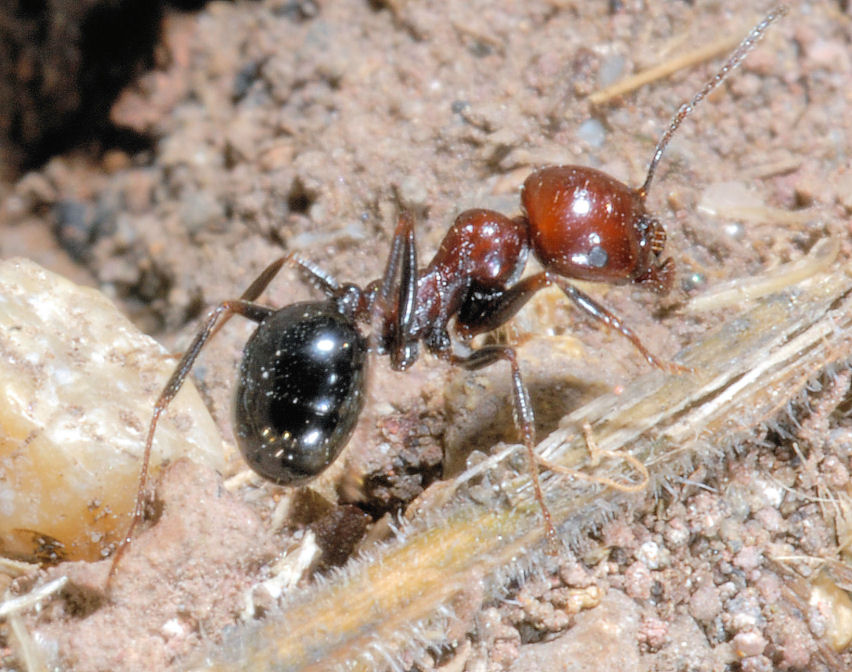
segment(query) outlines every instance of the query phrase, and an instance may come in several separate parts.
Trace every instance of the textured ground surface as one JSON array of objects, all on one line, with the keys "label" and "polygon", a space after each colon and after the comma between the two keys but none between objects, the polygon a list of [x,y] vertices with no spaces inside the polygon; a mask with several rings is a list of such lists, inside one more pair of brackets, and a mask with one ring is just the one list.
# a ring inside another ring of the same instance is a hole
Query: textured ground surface
[{"label": "textured ground surface", "polygon": [[[579,163],[600,168],[631,184],[640,184],[655,141],[680,103],[696,91],[717,65],[698,65],[596,108],[587,96],[613,81],[727,34],[743,35],[767,8],[762,4],[726,8],[718,3],[573,3],[561,0],[434,2],[273,1],[210,5],[200,13],[167,16],[157,67],[124,91],[112,109],[112,120],[152,139],[152,150],[143,154],[70,152],[0,186],[0,256],[22,255],[107,293],[145,330],[180,352],[207,306],[238,295],[265,263],[292,249],[340,278],[365,283],[379,276],[399,205],[415,212],[421,259],[428,259],[456,212],[475,205],[516,213],[518,187],[534,167],[550,163]],[[404,664],[401,669],[494,670],[696,670],[847,669],[852,663],[841,636],[832,648],[831,615],[848,607],[848,507],[852,428],[848,372],[824,377],[809,406],[718,473],[696,473],[664,498],[599,532],[600,551],[564,561],[559,572],[529,582],[467,616],[458,646]],[[248,605],[249,586],[269,573],[264,567],[292,537],[278,534],[285,502],[292,503],[288,527],[310,521],[330,564],[340,563],[365,527],[364,509],[376,518],[410,500],[441,473],[441,455],[514,440],[507,375],[501,367],[466,375],[426,358],[403,376],[375,366],[370,401],[345,458],[319,483],[319,496],[287,493],[239,476],[233,496],[183,462],[162,484],[163,519],[132,546],[108,606],[97,595],[106,567],[81,565],[50,570],[73,576],[73,587],[27,622],[67,670],[169,669],[232,622],[274,608],[274,599],[253,591],[254,613]],[[656,351],[668,357],[726,315],[683,317],[677,305],[703,288],[799,258],[826,235],[838,236],[847,260],[852,209],[851,22],[841,2],[799,2],[722,90],[690,119],[670,147],[649,200],[669,231],[668,253],[679,263],[675,290],[663,300],[632,288],[591,288]],[[591,323],[563,302],[547,297],[520,318],[511,337],[523,340],[522,363],[543,435],[577,405],[630,379],[648,366],[625,340]],[[234,321],[213,343],[194,374],[226,436],[230,436],[230,388],[239,351],[251,327]],[[698,212],[697,203],[721,181],[727,194],[745,188],[758,205],[793,210],[820,208],[802,221],[719,219]],[[292,274],[285,272],[266,296],[278,306],[311,296]],[[0,648],[0,667],[24,667],[11,649]],[[825,585],[826,607],[809,603],[815,585]],[[324,539],[346,542],[337,557]],[[233,456],[226,478],[244,469]]]}]

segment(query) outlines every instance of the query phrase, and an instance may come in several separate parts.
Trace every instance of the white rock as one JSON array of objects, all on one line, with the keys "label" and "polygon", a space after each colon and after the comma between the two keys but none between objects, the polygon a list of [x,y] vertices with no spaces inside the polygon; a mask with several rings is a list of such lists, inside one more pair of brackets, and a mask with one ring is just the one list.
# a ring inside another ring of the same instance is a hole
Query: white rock
[{"label": "white rock", "polygon": [[[154,340],[138,331],[103,295],[91,288],[80,287],[26,260],[16,259],[0,262],[0,554],[29,556],[48,555],[58,541],[61,555],[70,559],[98,559],[125,531],[134,499],[146,432],[155,400],[176,364]],[[195,389],[187,383],[161,420],[156,435],[152,461],[154,474],[163,460],[184,456],[218,469],[222,467],[222,438]]]}]

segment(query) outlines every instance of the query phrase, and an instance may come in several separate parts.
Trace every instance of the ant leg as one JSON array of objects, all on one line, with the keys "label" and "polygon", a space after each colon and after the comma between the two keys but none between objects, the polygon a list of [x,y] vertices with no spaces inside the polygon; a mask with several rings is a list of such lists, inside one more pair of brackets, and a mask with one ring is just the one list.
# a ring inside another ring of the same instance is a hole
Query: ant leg
[{"label": "ant leg", "polygon": [[670,361],[660,359],[649,351],[644,345],[636,333],[632,330],[618,317],[589,296],[560,277],[554,275],[551,279],[563,292],[570,299],[587,314],[611,328],[616,330],[628,339],[652,366],[668,373],[686,373],[692,371],[692,368]]},{"label": "ant leg", "polygon": [[203,347],[217,331],[220,326],[236,313],[256,322],[261,322],[274,310],[267,307],[241,300],[223,302],[212,311],[206,321],[181,359],[155,404],[146,440],[140,472],[134,509],[131,522],[113,557],[108,578],[108,583],[114,574],[120,560],[131,539],[137,525],[142,518],[144,510],[148,475],[155,431],[160,417],[181,388],[194,363]]},{"label": "ant leg", "polygon": [[544,501],[538,470],[539,459],[535,451],[535,438],[534,413],[527,388],[523,381],[514,349],[508,346],[490,345],[474,350],[467,358],[452,353],[447,357],[451,362],[469,370],[479,370],[499,360],[506,360],[511,368],[514,404],[516,413],[516,418],[529,459],[531,480],[533,485],[535,498],[541,509],[545,525],[547,539],[552,550],[558,548],[558,538],[552,520],[551,514]]},{"label": "ant leg", "polygon": [[144,510],[148,475],[155,431],[160,417],[181,388],[194,363],[203,347],[217,331],[220,326],[236,313],[256,322],[262,322],[274,310],[247,301],[237,300],[223,302],[212,311],[178,364],[156,402],[150,423],[143,454],[134,509],[131,522],[113,557],[108,578],[108,583],[114,574],[120,560],[132,537],[136,527],[143,515]]},{"label": "ant leg", "polygon": [[[281,269],[283,265],[292,259],[292,255],[286,255],[277,259],[269,264],[240,296],[238,300],[246,302],[253,302],[259,297]],[[218,323],[212,330],[208,337],[207,341],[214,336],[229,320],[233,313],[229,313],[222,316]]]},{"label": "ant leg", "polygon": [[130,524],[113,557],[108,578],[109,583],[143,513],[150,459],[155,431],[160,417],[182,386],[200,352],[204,346],[233,315],[237,314],[259,323],[275,310],[252,303],[265,289],[289,257],[282,257],[272,263],[258,276],[241,296],[239,300],[223,302],[212,311],[184,354],[157,400],[150,423],[144,451],[133,515]]},{"label": "ant leg", "polygon": [[400,217],[396,235],[402,238],[400,281],[397,301],[395,341],[391,353],[391,365],[396,370],[404,370],[414,362],[418,355],[418,347],[417,340],[411,337],[416,307],[416,297],[418,276],[416,247],[412,217],[406,213]]},{"label": "ant leg", "polygon": [[636,333],[627,326],[621,319],[555,273],[545,271],[524,279],[502,292],[471,301],[460,310],[460,321],[457,328],[462,335],[467,337],[486,332],[500,326],[513,317],[538,291],[553,285],[558,286],[568,298],[587,314],[625,336],[652,366],[670,373],[682,373],[690,371],[689,367],[660,359],[646,348]]},{"label": "ant leg", "polygon": [[396,279],[400,268],[409,252],[406,248],[413,245],[413,220],[410,213],[402,212],[399,217],[398,223],[392,239],[391,247],[384,273],[380,282],[378,297],[379,301],[387,305],[396,283]]},{"label": "ant leg", "polygon": [[496,329],[508,321],[539,291],[553,285],[552,280],[545,271],[525,278],[509,288],[497,290],[490,294],[475,294],[467,298],[459,311],[456,324],[456,331],[465,339]]},{"label": "ant leg", "polygon": [[240,297],[240,301],[253,302],[258,298],[278,273],[284,264],[292,258],[292,255],[287,255],[277,259],[268,265],[243,293]]},{"label": "ant leg", "polygon": [[[393,238],[387,264],[376,294],[370,309],[372,316],[373,334],[385,340],[390,356],[392,369],[400,371],[406,369],[418,358],[418,341],[411,336],[415,321],[418,277],[416,245],[412,216],[404,211],[400,216]],[[395,292],[395,302],[390,301]]]}]

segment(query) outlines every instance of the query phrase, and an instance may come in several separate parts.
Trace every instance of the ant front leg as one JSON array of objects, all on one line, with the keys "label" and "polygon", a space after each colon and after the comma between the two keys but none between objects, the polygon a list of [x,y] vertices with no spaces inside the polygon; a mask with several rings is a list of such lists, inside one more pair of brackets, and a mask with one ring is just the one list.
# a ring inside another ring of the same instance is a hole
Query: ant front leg
[{"label": "ant front leg", "polygon": [[462,336],[468,337],[494,329],[504,324],[510,319],[539,291],[553,285],[558,286],[569,299],[589,316],[615,330],[627,338],[651,365],[668,373],[682,373],[690,371],[688,367],[659,358],[647,349],[637,334],[625,324],[623,320],[557,274],[545,271],[521,280],[510,288],[488,294],[476,295],[465,304],[460,312],[457,329]]},{"label": "ant front leg", "polygon": [[453,354],[448,357],[451,362],[469,370],[477,370],[490,365],[499,360],[505,360],[510,364],[513,387],[513,397],[517,423],[528,455],[531,477],[535,498],[541,509],[544,520],[548,542],[552,549],[558,548],[558,540],[550,512],[545,503],[539,477],[538,468],[539,459],[535,451],[535,436],[534,413],[528,390],[522,378],[515,350],[509,346],[489,345],[475,350],[469,355],[465,357]]},{"label": "ant front leg", "polygon": [[588,295],[569,283],[563,278],[548,273],[550,280],[560,288],[566,296],[591,317],[617,331],[630,340],[633,345],[651,365],[667,373],[680,374],[692,371],[690,367],[672,361],[659,358],[648,350],[644,345],[637,334],[624,323],[620,318],[600,304],[595,301]]},{"label": "ant front leg", "polygon": [[212,311],[179,362],[155,404],[145,444],[134,509],[131,522],[113,557],[108,578],[108,582],[112,577],[123,554],[131,540],[136,527],[143,515],[146,493],[149,468],[154,436],[160,417],[178,393],[202,349],[226,322],[234,315],[240,315],[255,322],[260,323],[272,313],[273,309],[253,303],[260,295],[290,257],[282,257],[270,264],[252,283],[239,300],[225,301]]}]

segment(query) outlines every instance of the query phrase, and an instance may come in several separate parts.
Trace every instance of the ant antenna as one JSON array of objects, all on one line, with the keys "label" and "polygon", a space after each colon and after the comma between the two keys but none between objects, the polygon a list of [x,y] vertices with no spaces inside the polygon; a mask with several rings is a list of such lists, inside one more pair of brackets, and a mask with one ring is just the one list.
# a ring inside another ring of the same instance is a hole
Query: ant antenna
[{"label": "ant antenna", "polygon": [[671,121],[667,129],[658,142],[650,164],[645,182],[638,190],[639,197],[644,200],[649,190],[658,164],[670,140],[682,122],[708,94],[720,84],[734,69],[738,67],[773,22],[787,14],[788,10],[787,5],[779,5],[751,30],[712,79],[688,102],[683,103]]}]

